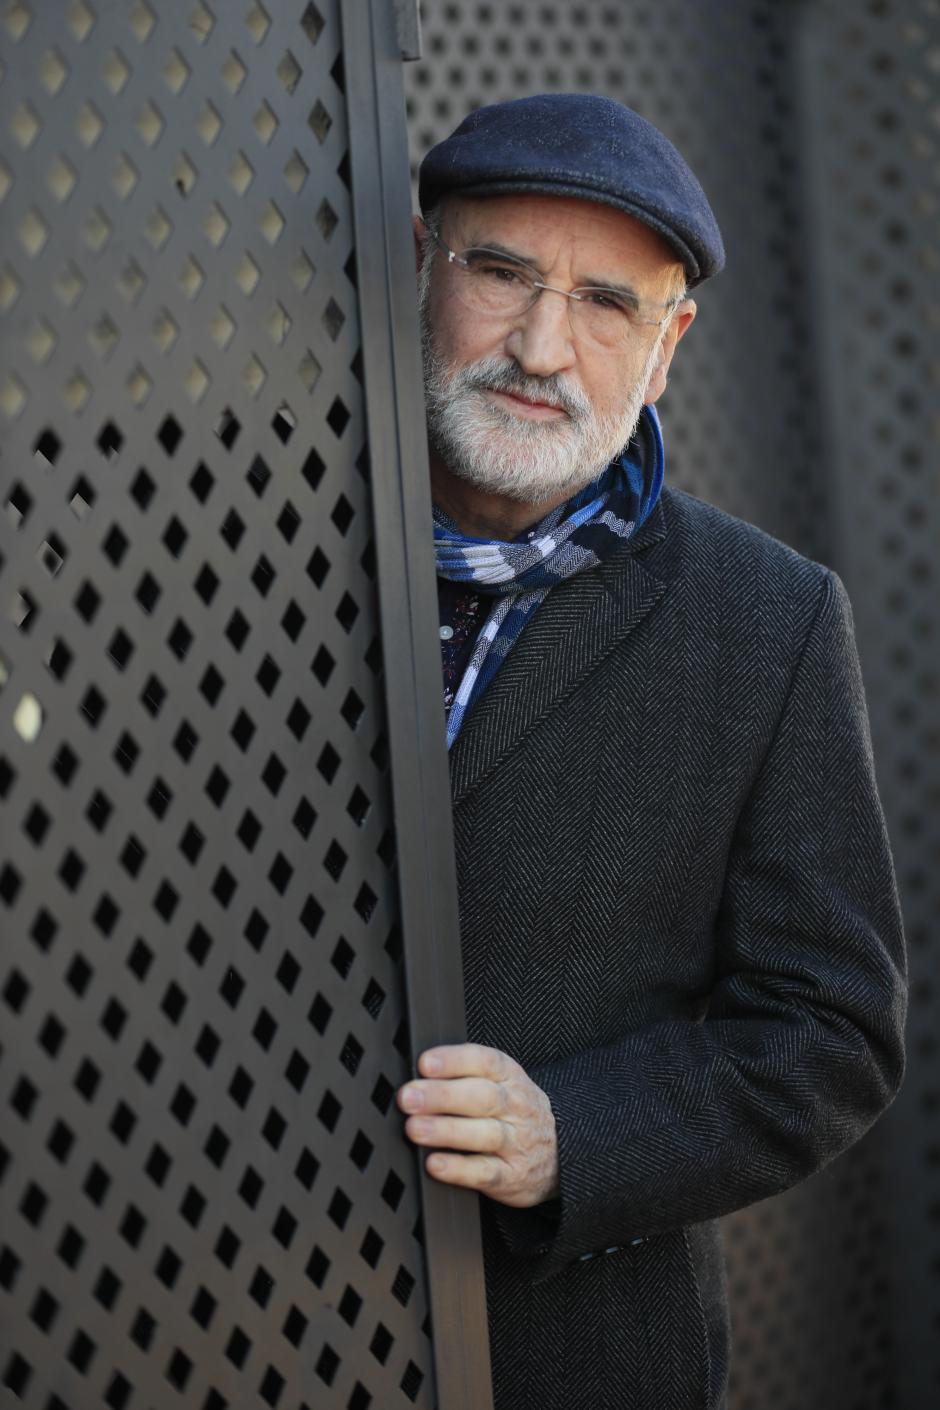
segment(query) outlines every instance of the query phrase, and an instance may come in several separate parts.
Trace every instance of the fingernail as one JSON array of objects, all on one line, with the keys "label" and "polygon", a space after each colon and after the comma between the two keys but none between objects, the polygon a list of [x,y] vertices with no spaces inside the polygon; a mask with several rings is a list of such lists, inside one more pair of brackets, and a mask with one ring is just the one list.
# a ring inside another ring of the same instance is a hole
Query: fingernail
[{"label": "fingernail", "polygon": [[402,1097],[402,1104],[407,1110],[414,1111],[419,1110],[423,1104],[423,1097],[420,1089],[412,1087],[407,1087],[404,1091]]},{"label": "fingernail", "polygon": [[422,1060],[422,1068],[425,1073],[430,1074],[435,1074],[441,1071],[442,1064],[440,1058],[435,1056],[425,1056]]}]

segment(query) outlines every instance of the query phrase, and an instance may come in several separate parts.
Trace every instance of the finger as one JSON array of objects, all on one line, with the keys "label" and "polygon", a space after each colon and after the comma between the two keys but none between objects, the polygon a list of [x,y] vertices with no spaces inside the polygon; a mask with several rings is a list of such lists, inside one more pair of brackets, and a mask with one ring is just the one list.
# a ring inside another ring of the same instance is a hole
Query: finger
[{"label": "finger", "polygon": [[477,1044],[467,1043],[463,1044],[437,1046],[422,1053],[418,1060],[418,1072],[425,1077],[440,1077],[447,1078],[481,1076],[496,1081],[504,1080],[515,1065],[507,1055],[495,1049]]},{"label": "finger", "polygon": [[500,1151],[505,1143],[506,1132],[500,1123],[494,1120],[453,1117],[410,1117],[405,1124],[406,1133],[416,1144],[477,1153],[491,1153]]},{"label": "finger", "polygon": [[507,1110],[508,1098],[505,1086],[483,1078],[472,1077],[443,1080],[417,1080],[403,1086],[398,1092],[398,1104],[403,1111],[449,1114],[459,1116],[494,1117],[502,1115]]},{"label": "finger", "polygon": [[490,1193],[498,1192],[504,1178],[505,1166],[497,1157],[489,1155],[457,1155],[448,1153],[436,1152],[427,1157],[425,1164],[428,1172],[432,1177],[442,1182]]}]

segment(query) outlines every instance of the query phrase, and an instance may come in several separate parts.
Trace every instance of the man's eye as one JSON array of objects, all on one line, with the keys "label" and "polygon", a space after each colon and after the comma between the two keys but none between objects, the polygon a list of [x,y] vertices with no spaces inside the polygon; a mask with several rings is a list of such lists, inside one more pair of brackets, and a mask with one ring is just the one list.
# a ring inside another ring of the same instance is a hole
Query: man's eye
[{"label": "man's eye", "polygon": [[600,309],[628,317],[635,315],[637,311],[636,307],[621,297],[601,290],[589,291],[584,295],[585,301]]},{"label": "man's eye", "polygon": [[509,266],[492,263],[483,263],[474,266],[474,271],[495,282],[510,284],[521,282],[525,282],[524,277],[521,272]]}]

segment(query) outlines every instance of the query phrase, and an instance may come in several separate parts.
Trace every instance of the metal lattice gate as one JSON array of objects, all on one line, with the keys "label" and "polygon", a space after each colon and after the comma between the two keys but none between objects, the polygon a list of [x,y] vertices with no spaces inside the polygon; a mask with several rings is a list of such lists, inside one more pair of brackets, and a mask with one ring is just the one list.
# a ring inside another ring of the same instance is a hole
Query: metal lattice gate
[{"label": "metal lattice gate", "polygon": [[[465,1232],[446,1252],[464,1275],[459,1294],[432,1274],[435,1332],[457,1348],[434,1377],[426,1269],[458,1204],[440,1189],[425,1195],[424,1248],[417,1170],[392,1099],[410,1064],[402,974],[403,933],[423,909],[446,922],[452,866],[421,886],[423,860],[411,836],[397,860],[388,765],[409,703],[399,683],[390,715],[383,680],[375,563],[394,566],[415,508],[391,514],[392,487],[370,493],[367,424],[396,410],[377,376],[363,399],[363,340],[387,327],[386,289],[354,243],[354,213],[381,249],[381,214],[349,151],[367,165],[378,122],[351,132],[370,105],[405,145],[400,63],[385,5],[343,7],[335,0],[243,4],[9,0],[2,6],[2,369],[0,745],[3,1054],[0,1063],[0,1381],[15,1398],[42,1409],[264,1405],[308,1409],[463,1405],[486,1365],[484,1336],[473,1375],[458,1354],[483,1316],[472,1204],[458,1205]],[[459,1036],[459,998],[413,1007],[417,1038]],[[382,471],[393,476],[399,440],[383,422]],[[412,648],[391,610],[384,639]],[[368,324],[356,296],[359,271],[369,280]],[[406,777],[395,804],[422,810]],[[436,688],[435,745],[446,770]],[[344,65],[343,20],[357,42]]]}]

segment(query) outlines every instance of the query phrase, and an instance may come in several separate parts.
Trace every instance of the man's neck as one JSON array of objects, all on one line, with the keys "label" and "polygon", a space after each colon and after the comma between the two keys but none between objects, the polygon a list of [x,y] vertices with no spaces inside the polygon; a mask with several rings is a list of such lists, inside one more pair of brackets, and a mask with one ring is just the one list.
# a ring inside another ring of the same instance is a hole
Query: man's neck
[{"label": "man's neck", "polygon": [[430,456],[430,476],[434,502],[455,522],[462,533],[473,537],[510,541],[539,520],[552,509],[570,497],[570,491],[539,502],[523,502],[508,496],[486,492],[453,474],[432,450]]}]

